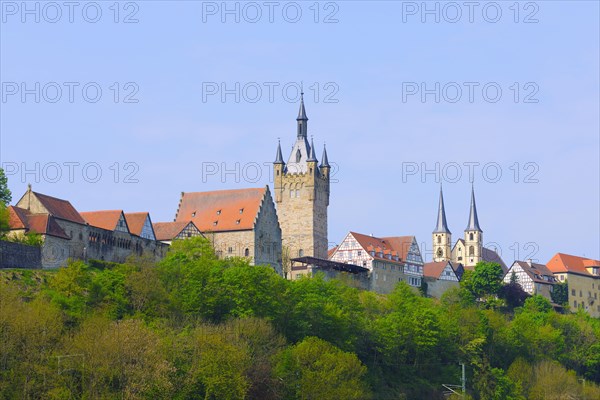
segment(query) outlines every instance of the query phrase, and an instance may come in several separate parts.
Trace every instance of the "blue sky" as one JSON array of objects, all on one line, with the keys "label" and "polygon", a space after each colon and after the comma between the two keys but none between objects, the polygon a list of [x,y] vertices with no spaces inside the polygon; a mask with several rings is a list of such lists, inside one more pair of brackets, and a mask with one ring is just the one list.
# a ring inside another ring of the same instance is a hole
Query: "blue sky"
[{"label": "blue sky", "polygon": [[415,234],[425,253],[431,250],[431,233],[435,224],[439,185],[443,181],[448,221],[454,240],[461,238],[467,222],[470,192],[469,165],[473,167],[479,218],[486,243],[499,247],[505,262],[529,257],[545,262],[557,251],[600,258],[599,7],[596,1],[476,2],[471,11],[464,3],[427,2],[428,15],[421,2],[282,2],[228,2],[229,15],[221,2],[169,1],[105,2],[76,2],[71,11],[63,3],[27,2],[28,14],[20,2],[1,1],[0,161],[7,171],[15,202],[32,182],[34,190],[70,200],[81,211],[103,209],[148,210],[155,222],[173,220],[181,192],[262,186],[268,183],[279,137],[286,157],[295,138],[296,88],[303,81],[309,126],[320,156],[324,141],[335,167],[329,214],[329,241],[338,244],[349,230],[382,236]]}]

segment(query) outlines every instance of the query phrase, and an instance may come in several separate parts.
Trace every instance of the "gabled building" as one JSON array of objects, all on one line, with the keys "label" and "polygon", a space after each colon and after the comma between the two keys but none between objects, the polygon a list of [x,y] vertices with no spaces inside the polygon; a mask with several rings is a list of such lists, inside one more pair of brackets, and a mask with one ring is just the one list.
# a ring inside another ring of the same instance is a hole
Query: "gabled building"
[{"label": "gabled building", "polygon": [[[152,238],[152,239],[140,236],[136,233],[132,232],[125,214],[122,210],[104,210],[100,211],[81,212],[80,213],[88,225],[88,241],[85,255],[86,259],[95,259],[121,263],[126,261],[129,256],[134,255],[140,256],[144,255],[151,256],[156,259],[161,259],[165,254],[168,247]],[[139,221],[143,218],[135,217],[140,220],[133,220],[134,225],[144,225]]]},{"label": "gabled building", "polygon": [[453,287],[458,287],[464,270],[462,264],[454,264],[450,261],[441,261],[435,262],[425,263],[423,267],[423,278],[427,285],[427,290],[426,294],[431,297],[440,298],[445,291]]},{"label": "gabled building", "polygon": [[387,237],[376,237],[353,232],[349,232],[341,243],[331,253],[330,260],[341,263],[353,264],[365,268],[370,271],[371,289],[380,293],[390,293],[399,281],[403,281],[416,288],[420,287],[423,274],[423,262],[415,236]]},{"label": "gabled building", "polygon": [[269,265],[282,275],[282,248],[281,231],[274,203],[268,186],[262,188],[182,193],[175,219],[176,222],[193,222],[198,229],[212,242],[218,257],[246,257],[255,265]]},{"label": "gabled building", "polygon": [[568,303],[572,310],[576,310],[581,308],[588,312],[592,317],[600,317],[600,260],[591,259],[562,253],[557,253],[547,262],[546,266],[555,276],[559,282],[568,282]]},{"label": "gabled building", "polygon": [[175,240],[180,240],[200,236],[204,236],[192,221],[174,221],[172,222],[159,222],[153,224],[155,235],[157,240],[170,245]]},{"label": "gabled building", "polygon": [[513,275],[514,274],[516,281],[522,288],[526,292],[531,295],[541,295],[550,300],[554,285],[557,281],[554,275],[545,265],[531,262],[533,260],[529,260],[525,261],[515,261],[508,270],[503,279],[504,283],[510,283]]},{"label": "gabled building", "polygon": [[[41,263],[43,268],[55,268],[66,264],[68,258],[81,259],[85,257],[88,229],[85,221],[69,201],[32,191],[31,184],[25,193],[19,200],[13,210],[15,214],[19,214],[18,221],[14,215],[11,221],[11,231],[29,230],[41,234],[44,240],[41,252]],[[23,219],[27,220],[28,227],[23,228]]]},{"label": "gabled building", "polygon": [[148,212],[136,212],[132,213],[125,213],[125,218],[128,226],[131,233],[140,237],[151,240],[157,240],[156,237],[153,226],[150,216]]},{"label": "gabled building", "polygon": [[94,259],[116,262],[124,262],[127,257],[133,254],[142,255],[151,255],[158,259],[163,257],[168,246],[154,240],[145,238],[130,232],[124,213],[120,210],[79,213],[69,201],[34,192],[29,185],[28,190],[14,206],[10,208],[10,221],[11,235],[30,232],[35,232],[42,235],[43,243],[41,251],[41,267],[46,268],[54,268],[66,265],[68,259],[79,259],[83,260]]}]

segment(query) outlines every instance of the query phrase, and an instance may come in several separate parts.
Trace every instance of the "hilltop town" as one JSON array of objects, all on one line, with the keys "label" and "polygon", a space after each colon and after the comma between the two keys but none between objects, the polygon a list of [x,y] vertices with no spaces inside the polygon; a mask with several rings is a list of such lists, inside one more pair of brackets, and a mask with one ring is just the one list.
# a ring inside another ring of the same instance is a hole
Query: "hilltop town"
[{"label": "hilltop town", "polygon": [[157,261],[164,258],[172,241],[202,236],[209,240],[219,258],[242,257],[252,265],[267,265],[286,280],[321,273],[330,278],[348,277],[355,287],[383,294],[390,293],[400,281],[430,297],[440,298],[449,288],[458,287],[465,271],[472,270],[481,262],[494,263],[501,267],[505,284],[516,281],[527,294],[544,296],[559,309],[583,310],[595,317],[600,317],[600,260],[561,253],[561,249],[545,264],[535,263],[531,260],[503,260],[494,249],[485,247],[477,211],[475,188],[471,189],[468,220],[463,236],[453,241],[446,214],[443,191],[440,186],[436,223],[432,233],[433,261],[425,263],[416,237],[408,232],[398,232],[399,236],[381,237],[354,232],[349,225],[347,235],[339,240],[339,245],[328,249],[328,211],[331,188],[330,181],[331,168],[326,148],[322,149],[320,161],[312,139],[308,139],[308,118],[302,95],[296,122],[296,137],[286,162],[279,142],[273,164],[274,187],[250,188],[205,192],[182,193],[172,222],[153,222],[149,212],[126,212],[122,210],[80,211],[68,200],[37,192],[30,186],[15,204],[8,206],[9,226],[6,238],[18,238],[29,233],[40,234],[42,246],[35,248],[17,243],[1,242],[0,268],[58,268],[66,265],[68,260],[96,260],[123,263],[131,256],[150,256]]}]

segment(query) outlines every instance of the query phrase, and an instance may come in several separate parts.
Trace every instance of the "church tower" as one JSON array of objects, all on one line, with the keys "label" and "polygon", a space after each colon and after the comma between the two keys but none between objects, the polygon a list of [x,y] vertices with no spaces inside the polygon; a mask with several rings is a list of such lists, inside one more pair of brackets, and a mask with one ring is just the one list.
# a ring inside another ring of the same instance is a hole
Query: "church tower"
[{"label": "church tower", "polygon": [[306,256],[327,259],[328,234],[327,221],[327,209],[329,204],[330,184],[330,169],[326,148],[324,147],[320,166],[317,159],[313,141],[309,144],[307,133],[307,119],[302,92],[297,120],[297,136],[287,163],[284,162],[280,143],[277,148],[276,159],[274,163],[274,192],[278,216],[282,232],[282,246],[288,249],[291,258]]},{"label": "church tower", "polygon": [[479,225],[474,193],[474,188],[472,187],[470,210],[469,219],[467,227],[465,230],[465,261],[464,265],[467,267],[473,267],[482,260],[483,238],[483,232]]},{"label": "church tower", "polygon": [[432,234],[433,246],[433,262],[447,261],[451,260],[451,232],[448,228],[446,218],[442,189],[440,185],[440,193],[438,211],[437,222],[436,227]]}]

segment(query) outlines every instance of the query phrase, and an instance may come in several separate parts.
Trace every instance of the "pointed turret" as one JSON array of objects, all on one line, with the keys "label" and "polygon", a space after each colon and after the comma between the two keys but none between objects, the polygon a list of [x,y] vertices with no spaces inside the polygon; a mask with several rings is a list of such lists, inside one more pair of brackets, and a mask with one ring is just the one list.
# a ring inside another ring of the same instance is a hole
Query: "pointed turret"
[{"label": "pointed turret", "polygon": [[316,157],[314,145],[313,139],[311,138],[310,150],[309,157],[307,160],[307,162],[318,162],[317,158]]},{"label": "pointed turret", "polygon": [[305,107],[303,99],[303,92],[301,92],[301,95],[299,111],[297,119],[297,134],[298,138],[307,138],[307,123],[308,119],[306,115]]},{"label": "pointed turret", "polygon": [[278,144],[276,156],[276,161],[275,159],[274,164],[284,164],[280,143],[280,141],[279,140]]},{"label": "pointed turret", "polygon": [[327,154],[326,146],[324,145],[321,164],[320,166],[321,168],[325,167],[329,168],[330,167]]},{"label": "pointed turret", "polygon": [[474,187],[472,186],[471,200],[470,209],[470,213],[469,218],[468,225],[465,231],[475,231],[482,232],[482,231],[479,225],[478,219],[475,199],[474,192]]},{"label": "pointed turret", "polygon": [[440,192],[438,212],[437,222],[436,227],[433,233],[451,233],[447,225],[445,210],[443,195],[442,187],[440,185]]}]

